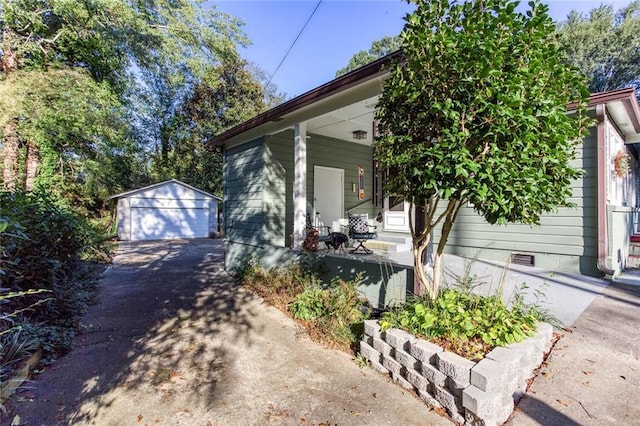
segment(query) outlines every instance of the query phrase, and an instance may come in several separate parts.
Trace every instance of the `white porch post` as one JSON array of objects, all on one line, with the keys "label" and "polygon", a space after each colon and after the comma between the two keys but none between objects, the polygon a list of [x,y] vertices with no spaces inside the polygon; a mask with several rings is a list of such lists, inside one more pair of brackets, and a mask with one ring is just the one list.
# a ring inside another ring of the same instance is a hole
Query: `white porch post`
[{"label": "white porch post", "polygon": [[293,226],[294,236],[293,249],[300,249],[305,236],[306,214],[306,182],[307,166],[306,143],[306,123],[297,123],[294,129],[294,136],[295,140],[294,145],[294,184],[293,193],[294,215],[294,222]]}]

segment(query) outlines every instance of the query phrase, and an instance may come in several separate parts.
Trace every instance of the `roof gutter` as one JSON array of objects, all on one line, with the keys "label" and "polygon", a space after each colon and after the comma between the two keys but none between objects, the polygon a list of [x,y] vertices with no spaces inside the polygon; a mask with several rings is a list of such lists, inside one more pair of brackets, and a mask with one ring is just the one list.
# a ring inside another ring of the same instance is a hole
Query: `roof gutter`
[{"label": "roof gutter", "polygon": [[598,234],[598,253],[597,268],[606,275],[614,275],[616,272],[607,265],[607,260],[609,256],[608,228],[607,213],[607,184],[606,172],[608,168],[606,150],[606,108],[605,104],[598,104],[596,108],[597,132],[597,159],[598,163],[597,172],[597,212]]}]

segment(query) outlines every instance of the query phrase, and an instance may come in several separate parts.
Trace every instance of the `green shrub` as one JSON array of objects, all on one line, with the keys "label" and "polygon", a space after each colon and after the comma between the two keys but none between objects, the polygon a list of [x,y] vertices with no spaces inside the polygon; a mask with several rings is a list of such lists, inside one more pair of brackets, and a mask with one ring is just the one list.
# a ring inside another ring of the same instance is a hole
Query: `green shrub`
[{"label": "green shrub", "polygon": [[471,275],[472,260],[467,262],[462,275],[454,277],[455,283],[447,288],[442,289],[435,300],[424,298],[414,300],[399,308],[383,313],[380,323],[383,330],[394,327],[403,329],[415,335],[438,343],[450,350],[470,359],[479,359],[496,346],[503,346],[521,341],[534,334],[539,320],[559,324],[556,320],[540,307],[540,301],[544,294],[536,290],[534,303],[525,303],[525,296],[528,287],[524,284],[517,288],[511,303],[505,302],[501,296],[507,268],[503,272],[500,283],[493,295],[483,296],[475,293],[476,289],[483,284],[479,278]]},{"label": "green shrub", "polygon": [[[43,190],[31,192],[0,192],[0,334],[5,339],[24,339],[35,343],[44,350],[43,359],[52,360],[71,348],[78,323],[78,317],[84,313],[93,299],[93,290],[97,280],[96,271],[103,269],[92,261],[97,253],[101,254],[100,259],[104,261],[104,253],[100,244],[103,239],[98,229],[90,224],[87,218],[77,214],[63,201]],[[30,345],[12,345],[18,348],[25,348]]]},{"label": "green shrub", "polygon": [[359,340],[363,332],[363,323],[367,316],[360,310],[364,302],[358,297],[356,289],[360,280],[359,276],[353,281],[334,280],[328,284],[323,283],[316,272],[322,268],[317,258],[303,257],[299,263],[274,268],[267,270],[258,267],[251,261],[243,261],[238,269],[239,275],[243,277],[243,284],[261,296],[270,304],[300,320],[313,339],[322,343],[347,350]]},{"label": "green shrub", "polygon": [[247,251],[243,251],[240,256],[239,265],[233,268],[232,272],[238,280],[243,281],[250,279],[254,275],[258,268],[258,262],[255,256]]},{"label": "green shrub", "polygon": [[358,275],[353,281],[346,281],[335,278],[327,287],[313,286],[308,288],[296,296],[289,305],[289,310],[294,318],[310,322],[309,326],[321,342],[332,342],[339,346],[351,346],[361,339],[363,328],[363,323],[367,316],[361,309],[364,302],[358,295],[356,289],[362,277]]}]

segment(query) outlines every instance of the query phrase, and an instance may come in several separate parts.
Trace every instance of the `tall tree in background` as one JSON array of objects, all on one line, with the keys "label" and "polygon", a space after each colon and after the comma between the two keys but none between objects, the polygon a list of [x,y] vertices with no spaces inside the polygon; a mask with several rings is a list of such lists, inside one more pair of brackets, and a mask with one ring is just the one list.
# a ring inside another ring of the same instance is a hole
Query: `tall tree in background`
[{"label": "tall tree in background", "polygon": [[[180,126],[182,103],[212,67],[237,60],[236,45],[246,43],[238,20],[208,7],[200,0],[158,0],[150,3],[128,0],[0,0],[0,84],[5,92],[22,96],[9,103],[2,116],[3,184],[8,188],[51,184],[50,165],[62,158],[89,161],[80,148],[91,146],[111,147],[111,150],[96,149],[93,161],[133,166],[145,170],[145,164],[132,164],[139,156],[131,155],[127,161],[113,162],[113,154],[132,153],[130,140],[119,136],[114,138],[93,114],[110,110],[112,124],[118,128],[116,133],[134,138],[137,146],[151,149],[152,160],[165,167],[176,140],[184,139],[185,128]],[[81,174],[86,185],[99,182],[88,175],[101,168],[90,166]],[[75,77],[53,82],[56,72],[74,73]],[[115,117],[123,112],[117,102],[127,106],[128,121]],[[53,119],[54,106],[67,115],[63,120]],[[37,84],[43,82],[51,85],[39,97]],[[60,123],[66,121],[71,130],[62,133]],[[107,131],[101,143],[95,143],[103,131]],[[57,174],[71,184],[70,175]],[[111,190],[127,184],[125,180]],[[96,84],[92,89],[87,77]],[[117,140],[124,145],[111,146]],[[30,78],[27,73],[33,73],[38,78]],[[28,128],[37,124],[38,131]]]},{"label": "tall tree in background", "polygon": [[636,93],[640,100],[640,0],[636,0],[615,13],[612,6],[604,4],[584,14],[573,11],[569,14],[568,19],[558,25],[558,29],[563,50],[567,54],[568,61],[588,77],[589,88],[591,92],[598,92],[627,87],[636,87]]},{"label": "tall tree in background", "polygon": [[[415,271],[418,281],[417,292],[436,298],[442,276],[442,255],[455,219],[463,206],[471,202],[474,210],[492,224],[515,222],[538,225],[541,214],[569,204],[567,199],[571,194],[570,183],[582,173],[570,165],[577,142],[586,132],[586,115],[581,107],[574,118],[565,114],[568,101],[580,100],[584,103],[589,95],[583,76],[563,62],[559,46],[554,41],[555,26],[547,13],[549,8],[538,1],[530,2],[530,9],[523,13],[516,12],[517,1],[490,0],[453,3],[446,0],[415,0],[418,9],[408,17],[402,35],[403,59],[392,68],[379,101],[377,115],[381,135],[374,144],[375,156],[381,166],[394,171],[388,182],[387,190],[417,206],[424,206],[424,231],[417,231],[411,222]],[[424,269],[424,254],[436,226],[441,229],[435,252],[433,276],[429,278]]]},{"label": "tall tree in background", "polygon": [[209,138],[262,112],[269,106],[268,102],[278,102],[270,96],[265,94],[265,88],[256,77],[256,73],[245,60],[232,60],[215,67],[211,67],[200,82],[194,86],[183,102],[182,110],[176,121],[176,141],[167,154],[169,160],[164,172],[169,176],[180,176],[185,182],[196,185],[207,191],[221,195],[222,185],[222,156],[220,152],[210,147],[205,143]]},{"label": "tall tree in background", "polygon": [[373,42],[371,48],[367,51],[363,50],[353,55],[346,66],[336,72],[336,77],[339,77],[389,54],[399,49],[400,47],[400,37],[398,36],[392,37],[386,36],[381,39]]},{"label": "tall tree in background", "polygon": [[[5,122],[13,117],[20,117],[13,124],[13,128],[20,137],[36,145],[39,151],[38,162],[38,176],[26,176],[25,181],[29,188],[40,185],[89,209],[94,209],[96,201],[106,198],[108,188],[124,182],[131,176],[133,170],[122,170],[122,166],[135,151],[128,138],[125,110],[106,82],[98,83],[82,70],[59,69],[47,71],[15,71],[0,82],[0,121]],[[30,165],[26,164],[23,174],[30,170]]]}]

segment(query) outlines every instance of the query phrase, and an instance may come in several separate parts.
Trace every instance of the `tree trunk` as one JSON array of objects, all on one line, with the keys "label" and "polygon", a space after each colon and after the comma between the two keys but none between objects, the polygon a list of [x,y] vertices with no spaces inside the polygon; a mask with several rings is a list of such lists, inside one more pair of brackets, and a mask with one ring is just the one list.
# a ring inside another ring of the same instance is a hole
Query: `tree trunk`
[{"label": "tree trunk", "polygon": [[10,191],[14,190],[17,184],[18,178],[18,166],[20,146],[19,137],[15,129],[14,124],[10,122],[4,126],[4,137],[2,153],[3,161],[3,182],[6,189]]},{"label": "tree trunk", "polygon": [[431,263],[430,246],[432,243],[432,237],[430,232],[428,238],[413,247],[414,265],[414,294],[417,296],[421,296],[426,293],[430,299],[434,300],[437,295],[437,288],[434,292],[433,278],[426,270],[427,265]]},{"label": "tree trunk", "polygon": [[447,241],[456,218],[464,201],[454,200],[450,200],[447,208],[447,212],[442,223],[442,230],[434,256],[433,279],[432,287],[434,295],[437,295],[441,284],[443,275],[442,268],[442,257]]},{"label": "tree trunk", "polygon": [[40,161],[39,149],[33,141],[29,141],[27,144],[26,169],[25,190],[30,191],[34,188],[37,175],[37,171]]}]

